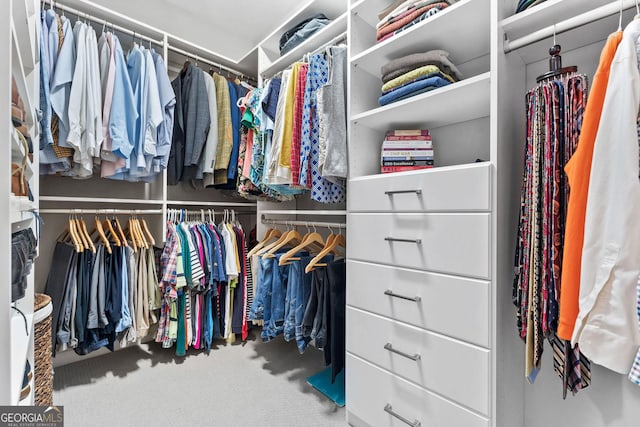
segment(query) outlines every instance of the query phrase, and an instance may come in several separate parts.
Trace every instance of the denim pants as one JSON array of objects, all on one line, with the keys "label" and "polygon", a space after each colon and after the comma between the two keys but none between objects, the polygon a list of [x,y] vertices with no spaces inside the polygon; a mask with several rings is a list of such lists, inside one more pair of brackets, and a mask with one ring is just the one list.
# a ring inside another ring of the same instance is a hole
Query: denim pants
[{"label": "denim pants", "polygon": [[272,276],[270,293],[268,290],[266,300],[270,305],[265,304],[265,312],[264,325],[262,335],[263,341],[269,341],[274,338],[283,333],[284,329],[285,311],[285,305],[288,281],[289,277],[290,265],[279,266],[279,261],[283,253],[279,253],[273,258],[268,258],[272,263]]},{"label": "denim pants", "polygon": [[284,338],[287,342],[295,339],[295,322],[296,310],[303,299],[303,296],[299,294],[302,289],[304,277],[305,276],[304,269],[311,259],[308,252],[302,252],[295,255],[301,260],[290,261],[289,278],[285,301],[285,309]]}]

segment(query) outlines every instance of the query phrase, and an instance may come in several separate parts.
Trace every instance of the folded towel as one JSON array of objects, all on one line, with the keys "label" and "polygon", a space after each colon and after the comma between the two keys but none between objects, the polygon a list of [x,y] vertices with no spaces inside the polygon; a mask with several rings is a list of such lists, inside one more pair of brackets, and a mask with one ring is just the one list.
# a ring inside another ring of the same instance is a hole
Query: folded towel
[{"label": "folded towel", "polygon": [[451,82],[440,76],[436,76],[410,83],[387,93],[381,96],[379,100],[380,105],[386,105],[399,100],[411,97],[429,90],[445,86],[451,84]]},{"label": "folded towel", "polygon": [[457,68],[449,59],[449,53],[443,50],[433,50],[428,52],[412,54],[399,58],[395,59],[384,65],[381,69],[382,79],[385,83],[410,71],[425,65],[436,65],[445,73],[451,76],[456,80],[460,80],[462,75]]},{"label": "folded towel", "polygon": [[442,1],[440,2],[431,4],[420,8],[416,10],[410,14],[396,21],[377,30],[376,38],[378,39],[385,35],[394,31],[400,28],[409,23],[430,9],[437,7],[440,9],[443,9],[449,6],[448,3]]},{"label": "folded towel", "polygon": [[389,33],[382,37],[377,39],[377,43],[379,43],[398,34],[423,21],[442,10],[442,9],[436,6],[430,9],[421,15],[394,32]]},{"label": "folded towel", "polygon": [[428,65],[421,67],[404,74],[386,83],[382,87],[383,94],[410,83],[432,77],[437,75],[448,80],[452,83],[456,81],[452,77],[444,73],[435,65]]}]

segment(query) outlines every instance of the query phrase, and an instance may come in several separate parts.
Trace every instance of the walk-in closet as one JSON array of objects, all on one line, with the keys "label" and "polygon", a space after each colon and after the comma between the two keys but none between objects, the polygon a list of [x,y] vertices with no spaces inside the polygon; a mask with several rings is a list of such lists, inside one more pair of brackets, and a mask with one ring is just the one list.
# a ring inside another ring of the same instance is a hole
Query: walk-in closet
[{"label": "walk-in closet", "polygon": [[6,249],[0,263],[5,281],[0,296],[0,426],[263,426],[632,427],[640,420],[640,86],[640,2],[636,0],[317,0],[237,3],[160,0],[8,0],[1,18],[0,107],[6,154],[0,158],[0,244]]}]

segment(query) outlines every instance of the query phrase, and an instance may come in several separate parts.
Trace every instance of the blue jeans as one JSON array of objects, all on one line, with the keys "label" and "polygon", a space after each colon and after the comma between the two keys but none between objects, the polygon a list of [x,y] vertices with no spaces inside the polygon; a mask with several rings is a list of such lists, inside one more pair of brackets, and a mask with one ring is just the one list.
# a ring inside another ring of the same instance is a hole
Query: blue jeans
[{"label": "blue jeans", "polygon": [[295,255],[301,259],[294,261],[290,264],[289,281],[287,291],[287,297],[285,303],[285,307],[284,340],[290,341],[296,338],[296,320],[301,309],[304,314],[304,308],[301,308],[302,304],[306,305],[308,299],[309,291],[304,296],[305,284],[305,278],[310,275],[305,274],[304,270],[312,258],[305,253]]},{"label": "blue jeans", "polygon": [[[282,253],[278,253],[274,258],[267,259],[272,262],[272,276],[270,293],[268,290],[265,302],[264,319],[264,325],[262,335],[263,341],[269,341],[274,338],[283,333],[284,329],[286,295],[289,276],[290,265],[278,266]],[[266,301],[270,304],[267,306]]]},{"label": "blue jeans", "polygon": [[260,258],[259,260],[258,273],[259,283],[256,284],[256,294],[249,315],[249,320],[263,320],[265,315],[265,304],[268,293],[269,299],[269,307],[270,305],[270,296],[272,276],[272,272],[273,272],[271,259]]}]

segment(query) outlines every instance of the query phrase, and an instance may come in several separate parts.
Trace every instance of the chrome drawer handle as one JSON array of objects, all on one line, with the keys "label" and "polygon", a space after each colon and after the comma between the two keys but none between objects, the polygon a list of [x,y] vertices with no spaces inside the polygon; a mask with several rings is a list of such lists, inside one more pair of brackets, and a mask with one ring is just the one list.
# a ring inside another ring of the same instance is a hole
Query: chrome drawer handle
[{"label": "chrome drawer handle", "polygon": [[402,356],[412,360],[417,361],[421,359],[421,355],[417,353],[413,355],[394,349],[391,343],[386,343],[384,347],[384,349]]},{"label": "chrome drawer handle", "polygon": [[401,242],[410,243],[421,244],[423,240],[419,239],[405,239],[389,237],[385,237],[385,241],[394,242]]},{"label": "chrome drawer handle", "polygon": [[394,195],[395,194],[400,194],[415,193],[416,195],[420,195],[422,194],[422,190],[420,189],[416,189],[418,190],[399,190],[389,191],[385,191],[385,195],[390,196]]},{"label": "chrome drawer handle", "polygon": [[415,302],[419,302],[421,301],[421,297],[420,296],[412,297],[405,296],[393,293],[393,291],[391,290],[387,290],[383,293],[386,295],[393,297],[411,301]]},{"label": "chrome drawer handle", "polygon": [[389,414],[410,426],[415,427],[419,427],[421,426],[421,422],[419,420],[415,420],[412,422],[406,418],[393,411],[393,408],[391,404],[387,403],[384,408],[385,412],[389,413]]}]

